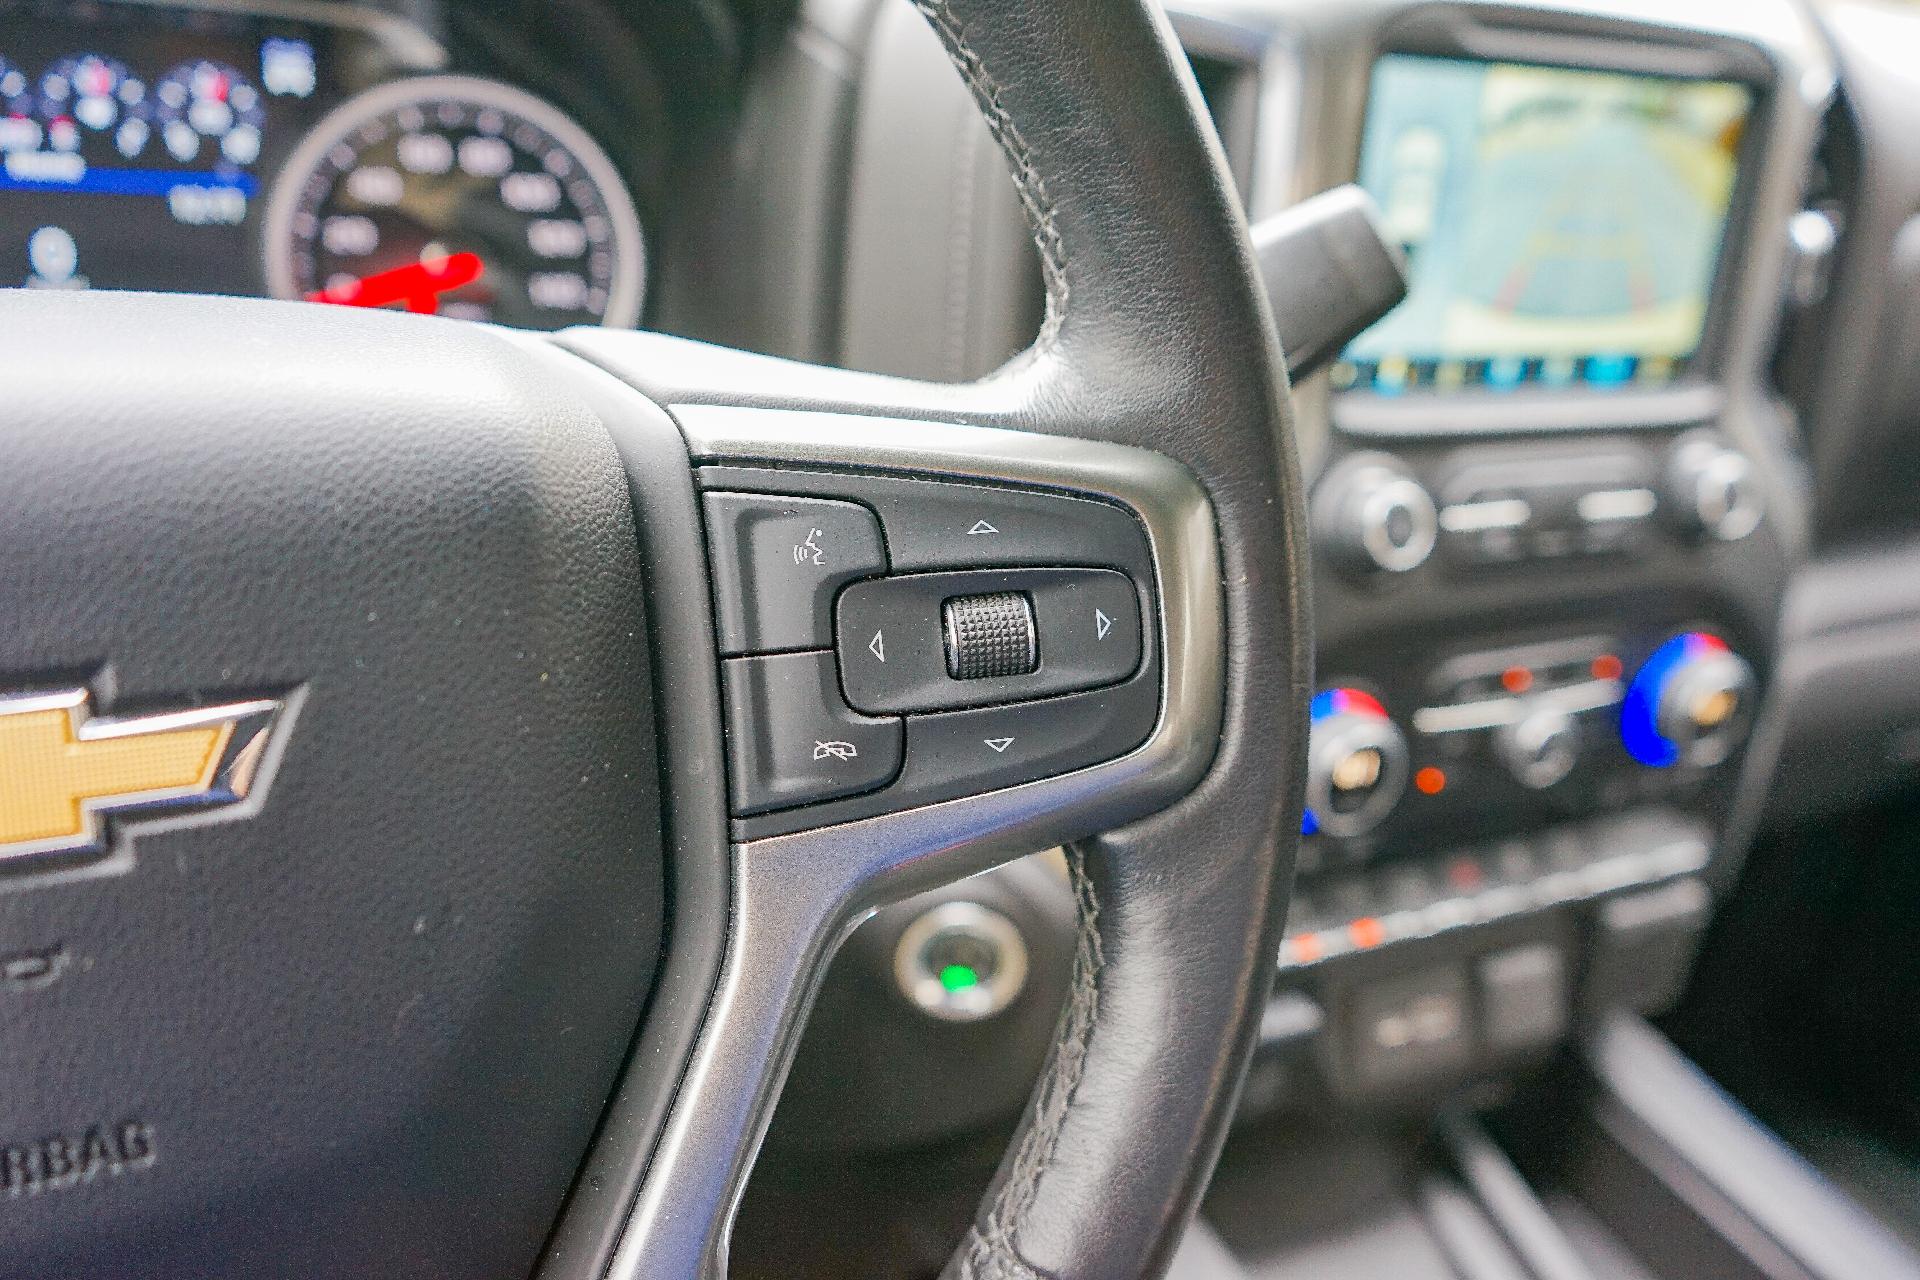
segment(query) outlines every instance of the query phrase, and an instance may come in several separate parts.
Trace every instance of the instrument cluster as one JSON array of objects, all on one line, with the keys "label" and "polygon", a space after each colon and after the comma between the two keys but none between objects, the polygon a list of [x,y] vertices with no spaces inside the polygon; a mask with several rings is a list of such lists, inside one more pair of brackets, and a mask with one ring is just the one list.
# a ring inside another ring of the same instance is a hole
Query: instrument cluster
[{"label": "instrument cluster", "polygon": [[564,110],[519,86],[477,75],[449,74],[447,52],[429,33],[368,10],[336,5],[278,5],[271,13],[110,1],[82,5],[0,4],[0,286],[51,289],[105,288],[255,295],[432,313],[543,330],[581,324],[634,325],[641,316],[648,265],[643,225],[620,164]]}]

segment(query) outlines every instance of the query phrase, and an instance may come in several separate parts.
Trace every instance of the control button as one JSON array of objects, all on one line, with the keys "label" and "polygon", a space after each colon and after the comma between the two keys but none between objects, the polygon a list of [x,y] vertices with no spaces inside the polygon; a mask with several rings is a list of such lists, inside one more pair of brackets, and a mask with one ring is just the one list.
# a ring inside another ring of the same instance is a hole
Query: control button
[{"label": "control button", "polygon": [[1475,965],[1483,1013],[1483,1030],[1487,1043],[1498,1053],[1538,1048],[1556,1041],[1567,1032],[1569,1020],[1569,989],[1566,960],[1560,947],[1544,942],[1510,948],[1481,958]]},{"label": "control button", "polygon": [[1312,702],[1306,792],[1308,834],[1322,833],[1342,839],[1362,835],[1377,825],[1399,800],[1407,781],[1408,759],[1404,737],[1377,700],[1357,689],[1338,688],[1321,692]]},{"label": "control button", "polygon": [[[835,614],[842,679],[850,704],[866,712],[928,711],[1022,700],[1116,683],[1135,673],[1145,648],[1138,592],[1127,575],[1102,569],[1010,569],[898,576],[855,583],[842,591]],[[948,604],[968,598],[1007,594],[1022,598],[1032,615],[1034,665],[1022,673],[957,676],[950,646]]]},{"label": "control button", "polygon": [[1593,489],[1581,494],[1576,501],[1576,509],[1580,518],[1590,524],[1602,525],[1625,521],[1642,520],[1653,516],[1658,504],[1657,495],[1650,489],[1642,487]]},{"label": "control button", "polygon": [[1593,554],[1624,554],[1640,548],[1662,499],[1654,488],[1655,464],[1644,449],[1637,447],[1567,453],[1557,448],[1543,448],[1535,457],[1482,448],[1462,450],[1439,490],[1443,499],[1438,518],[1446,554],[1460,564],[1475,566]]},{"label": "control button", "polygon": [[1434,549],[1439,521],[1431,496],[1397,459],[1385,454],[1357,454],[1338,465],[1321,484],[1315,500],[1315,523],[1326,551],[1350,572],[1407,572],[1424,563]]},{"label": "control button", "polygon": [[872,475],[722,466],[701,467],[700,482],[712,491],[794,494],[843,501],[854,500],[879,514],[889,562],[896,573],[982,568],[1078,565],[1122,570],[1138,583],[1151,583],[1154,564],[1146,529],[1140,518],[1125,507],[1105,500],[1032,489]]},{"label": "control button", "polygon": [[1567,777],[1577,763],[1579,754],[1579,732],[1573,717],[1565,710],[1552,706],[1536,705],[1519,719],[1500,728],[1495,739],[1497,750],[1513,775],[1523,786],[1538,790],[1553,786]]},{"label": "control button", "polygon": [[1496,492],[1474,492],[1465,499],[1442,507],[1438,513],[1438,525],[1446,536],[1451,553],[1479,563],[1498,563],[1518,559],[1523,553],[1521,536],[1534,517],[1530,502],[1518,495]]},{"label": "control button", "polygon": [[1468,500],[1451,504],[1438,513],[1439,528],[1450,534],[1477,533],[1492,530],[1511,530],[1523,528],[1532,518],[1532,507],[1520,497],[1493,497],[1477,494]]},{"label": "control button", "polygon": [[898,989],[913,1005],[934,1018],[950,1022],[975,1022],[1003,1011],[1023,990],[1028,972],[1028,952],[1020,931],[1006,916],[972,901],[952,901],[930,908],[907,926],[895,948],[893,970]]},{"label": "control button", "polygon": [[1576,503],[1576,512],[1584,527],[1580,549],[1591,554],[1614,552],[1630,549],[1659,508],[1658,496],[1651,487],[1637,487],[1592,489],[1580,495]]},{"label": "control button", "polygon": [[1031,598],[1017,591],[949,598],[942,606],[948,674],[959,681],[1031,674],[1038,666],[1037,635]]},{"label": "control button", "polygon": [[901,766],[903,732],[899,719],[866,717],[851,710],[841,697],[832,653],[820,652],[731,659],[723,663],[733,813],[741,816],[856,794],[883,786],[895,776]]},{"label": "control button", "polygon": [[1124,754],[1142,742],[1153,725],[1151,715],[1137,715],[1143,706],[1127,686],[1032,702],[911,717],[907,722],[908,778],[916,788],[935,794],[965,793],[1018,784],[1092,765]]},{"label": "control button", "polygon": [[1691,631],[1667,641],[1648,658],[1629,685],[1621,707],[1620,730],[1623,745],[1637,761],[1656,768],[1682,764],[1709,768],[1728,759],[1752,720],[1754,679],[1751,668],[1716,635]]},{"label": "control button", "polygon": [[1137,520],[1122,509],[1095,500],[1019,490],[927,482],[908,482],[874,487],[871,497],[881,514],[895,572],[994,566],[1081,564],[1124,567],[1139,562],[1144,554],[1144,535]]},{"label": "control button", "polygon": [[1705,925],[1711,898],[1703,881],[1690,877],[1639,893],[1616,897],[1604,903],[1598,913],[1592,957],[1587,967],[1583,999],[1589,1008],[1627,1007],[1654,1014],[1671,1006],[1682,992]]},{"label": "control button", "polygon": [[1346,1047],[1356,1078],[1363,1087],[1387,1087],[1455,1071],[1468,1065],[1471,1057],[1468,986],[1462,967],[1446,965],[1364,985],[1351,992]]},{"label": "control button", "polygon": [[712,574],[721,651],[727,654],[828,647],[832,642],[832,600],[846,582],[886,572],[887,565],[878,520],[867,508],[851,503],[808,498],[736,493],[710,493],[705,496],[705,518],[712,555]]},{"label": "control button", "polygon": [[1674,506],[1689,532],[1707,535],[1723,541],[1737,541],[1755,531],[1764,515],[1764,499],[1747,457],[1708,434],[1694,434],[1683,438],[1675,447],[1667,469],[1667,484]]}]

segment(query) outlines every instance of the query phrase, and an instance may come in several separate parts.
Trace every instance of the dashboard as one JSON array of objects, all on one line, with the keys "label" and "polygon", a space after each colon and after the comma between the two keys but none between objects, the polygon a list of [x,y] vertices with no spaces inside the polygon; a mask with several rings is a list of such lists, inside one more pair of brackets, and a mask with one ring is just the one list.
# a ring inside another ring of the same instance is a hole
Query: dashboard
[{"label": "dashboard", "polygon": [[[541,54],[535,30],[503,20],[502,6],[462,6],[458,12],[315,3],[64,3],[21,0],[0,5],[0,284],[38,289],[110,288],[252,295],[403,309],[544,330],[582,324],[633,326],[642,318],[653,265],[649,219],[633,192],[661,181],[667,113],[659,108],[622,121],[612,147],[602,141],[610,96],[585,92],[599,71],[647,84],[647,67],[622,66],[615,51],[555,72],[557,51]],[[699,65],[672,37],[655,43],[679,65]],[[634,28],[624,49],[642,50],[649,31]],[[598,114],[590,130],[575,113]]]},{"label": "dashboard", "polygon": [[[1311,488],[1318,671],[1299,887],[1249,1108],[1383,1103],[1538,1057],[1587,1012],[1668,1003],[1773,794],[1886,774],[1893,750],[1854,745],[1862,716],[1911,735],[1911,643],[1862,683],[1814,602],[1868,630],[1920,616],[1908,573],[1819,583],[1818,562],[1869,521],[1913,533],[1913,388],[1875,400],[1874,350],[1912,353],[1913,307],[1879,300],[1887,260],[1920,299],[1920,178],[1903,168],[1901,42],[1826,29],[1797,1],[1176,0],[1171,11],[1253,224],[1344,183],[1364,187],[1410,270],[1408,299],[1293,389],[1303,472]],[[945,381],[984,375],[1033,340],[1042,310],[1037,262],[1000,153],[922,16],[895,0],[341,4],[288,0],[0,0],[0,286],[182,290],[390,307],[531,328],[639,324],[780,356]],[[966,887],[969,948],[1016,946],[1030,994],[977,1026],[936,1024],[896,980],[902,937],[957,937],[890,910],[847,952],[872,970],[830,982],[774,1139],[880,1146],[958,1131],[1015,1111],[1046,1048],[1063,972],[1061,885],[1027,867]],[[978,1088],[935,1100],[908,1088],[958,1052],[994,1074]],[[868,1061],[892,1065],[852,1107],[828,1085]],[[1857,176],[1866,159],[1909,180],[1877,207]],[[1873,709],[1831,710],[1841,686],[1874,689]]]},{"label": "dashboard", "polygon": [[[1366,189],[1409,270],[1406,300],[1293,386],[1302,470],[1310,489],[1316,667],[1304,837],[1279,976],[1242,1114],[1402,1108],[1542,1059],[1584,1020],[1609,1010],[1669,1007],[1774,792],[1781,742],[1793,733],[1797,657],[1783,628],[1790,590],[1817,552],[1804,431],[1818,397],[1781,374],[1782,340],[1822,304],[1844,215],[1821,192],[1845,114],[1837,62],[1813,9],[1790,0],[1700,4],[1371,0],[1183,0],[1169,6],[1253,227],[1345,183]],[[940,81],[940,50],[883,11],[857,51],[874,73],[854,91],[846,221],[828,227],[845,258],[825,356],[878,372],[937,378],[983,375],[1031,338],[1037,276],[1013,193],[956,178],[956,155],[997,158],[956,97],[951,126],[924,100]],[[996,1101],[874,1089],[837,1111],[826,1083],[868,1055],[883,1055],[905,1079],[936,1077],[957,1043],[978,1058],[1043,1054],[1048,1026],[1018,1003],[969,1042],[950,1026],[915,1035],[911,994],[875,1003],[892,979],[876,968],[830,985],[819,1041],[801,1056],[787,1139],[799,1145],[880,1145],[1012,1111],[1026,1075]],[[917,916],[971,903],[1025,931],[1028,952],[1058,953],[1043,914],[977,884],[880,919],[865,954],[899,963]],[[1065,978],[1036,962],[1022,969],[1045,1010]],[[884,236],[863,234],[882,209],[913,216]],[[861,6],[815,3],[815,17]]]}]

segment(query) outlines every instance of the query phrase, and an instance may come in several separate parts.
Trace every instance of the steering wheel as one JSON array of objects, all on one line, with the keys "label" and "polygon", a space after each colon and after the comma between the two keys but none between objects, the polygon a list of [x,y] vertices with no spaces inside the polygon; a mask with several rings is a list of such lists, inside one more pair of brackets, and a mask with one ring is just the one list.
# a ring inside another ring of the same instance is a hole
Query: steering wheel
[{"label": "steering wheel", "polygon": [[[0,943],[5,944],[0,1271],[24,1274],[313,1275],[680,1277],[724,1271],[727,1230],[817,981],[840,939],[875,906],[1065,842],[1079,916],[1071,993],[1044,1076],[949,1276],[1099,1278],[1157,1275],[1190,1217],[1223,1138],[1271,981],[1298,835],[1310,660],[1302,506],[1283,365],[1232,185],[1164,16],[1145,0],[920,0],[1008,157],[1038,244],[1048,303],[1035,347],[986,381],[954,388],[848,374],[647,334],[571,331],[554,340],[452,322],[277,302],[127,295],[7,294],[0,514]],[[879,513],[893,578],[935,568],[1006,565],[1051,564],[1121,517],[1119,569],[1139,608],[1137,673],[1111,688],[1056,695],[1027,723],[1071,746],[956,775],[940,758],[939,731],[972,712],[904,716],[905,762],[892,786],[806,808],[739,804],[739,773],[771,728],[742,707],[711,589],[732,550],[702,509],[715,490],[844,500]],[[1053,530],[1024,561],[938,524],[956,492]]]}]

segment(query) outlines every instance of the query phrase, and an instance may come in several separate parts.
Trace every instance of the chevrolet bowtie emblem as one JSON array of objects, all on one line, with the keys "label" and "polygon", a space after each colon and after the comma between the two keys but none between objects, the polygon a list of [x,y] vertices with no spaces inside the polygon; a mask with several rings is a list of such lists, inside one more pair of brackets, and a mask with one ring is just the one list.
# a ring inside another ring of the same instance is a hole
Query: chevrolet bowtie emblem
[{"label": "chevrolet bowtie emblem", "polygon": [[105,849],[109,816],[159,811],[202,810],[238,803],[253,788],[281,701],[262,700],[143,716],[107,717],[93,716],[87,690],[0,697],[0,867],[34,856]]}]

